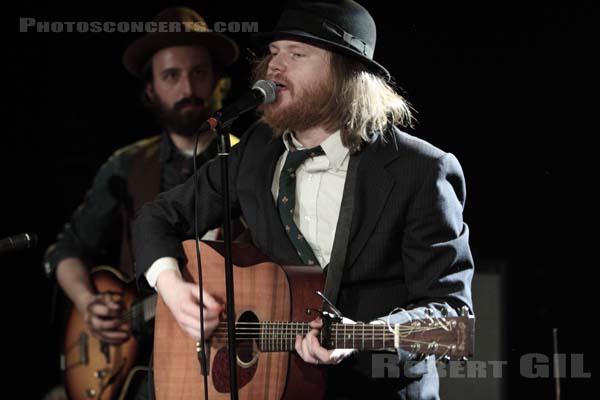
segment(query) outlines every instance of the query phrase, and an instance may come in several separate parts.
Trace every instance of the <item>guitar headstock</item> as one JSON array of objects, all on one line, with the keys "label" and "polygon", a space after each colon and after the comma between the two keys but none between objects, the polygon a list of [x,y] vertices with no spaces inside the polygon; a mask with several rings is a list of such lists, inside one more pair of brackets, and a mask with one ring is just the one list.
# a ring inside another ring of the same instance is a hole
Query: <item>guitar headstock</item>
[{"label": "guitar headstock", "polygon": [[469,315],[466,312],[463,316],[453,317],[431,318],[415,320],[407,324],[398,325],[394,325],[395,346],[413,353],[431,355],[448,359],[461,359],[473,356],[474,340],[474,327],[475,319],[473,315]]}]

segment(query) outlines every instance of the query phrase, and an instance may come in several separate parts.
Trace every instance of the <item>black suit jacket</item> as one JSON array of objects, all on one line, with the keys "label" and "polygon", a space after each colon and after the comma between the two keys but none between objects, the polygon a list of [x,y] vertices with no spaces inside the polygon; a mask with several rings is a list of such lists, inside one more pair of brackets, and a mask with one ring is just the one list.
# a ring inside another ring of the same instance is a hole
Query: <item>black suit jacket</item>
[{"label": "black suit jacket", "polygon": [[[456,309],[464,305],[471,307],[470,285],[473,272],[473,263],[468,243],[468,228],[463,222],[462,215],[466,192],[462,169],[454,156],[393,127],[384,143],[381,137],[364,148],[358,168],[354,193],[354,206],[350,235],[337,305],[344,315],[354,320],[367,321],[388,315],[395,307],[434,305]],[[272,132],[265,124],[257,123],[244,134],[240,143],[233,148],[229,159],[231,196],[234,214],[243,214],[256,246],[274,261],[283,264],[301,264],[300,260],[281,223],[271,191],[271,186],[276,162],[285,149],[281,138],[273,138]],[[168,256],[184,259],[179,241],[193,237],[193,179],[162,195],[142,208],[134,226],[134,247],[137,264],[137,273],[140,277],[157,258]],[[200,232],[220,226],[222,217],[220,168],[216,159],[202,167],[198,173],[198,218]]]}]

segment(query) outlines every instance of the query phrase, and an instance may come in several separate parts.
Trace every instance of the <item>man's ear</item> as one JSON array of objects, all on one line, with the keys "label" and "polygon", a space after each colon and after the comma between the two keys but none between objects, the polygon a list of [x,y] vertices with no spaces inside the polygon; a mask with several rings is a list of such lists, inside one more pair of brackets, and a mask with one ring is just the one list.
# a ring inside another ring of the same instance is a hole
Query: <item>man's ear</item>
[{"label": "man's ear", "polygon": [[155,93],[153,85],[151,82],[147,82],[145,86],[144,91],[148,100],[149,100],[152,102],[154,101],[156,96]]}]

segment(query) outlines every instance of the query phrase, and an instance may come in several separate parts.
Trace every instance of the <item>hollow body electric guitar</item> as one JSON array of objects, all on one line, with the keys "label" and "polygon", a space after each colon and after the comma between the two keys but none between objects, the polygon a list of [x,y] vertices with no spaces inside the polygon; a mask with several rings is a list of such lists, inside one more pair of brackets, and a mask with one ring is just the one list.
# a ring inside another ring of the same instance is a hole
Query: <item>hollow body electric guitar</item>
[{"label": "hollow body electric guitar", "polygon": [[[91,399],[104,400],[123,398],[134,375],[143,370],[148,370],[147,366],[135,366],[139,343],[135,335],[131,335],[129,339],[120,345],[112,345],[95,338],[88,329],[83,317],[73,306],[68,317],[63,340],[63,353],[61,357],[61,365],[66,390],[70,400],[87,400]],[[123,322],[128,324],[134,333],[143,330],[145,324],[155,317],[156,295],[136,301],[136,291],[134,283],[126,280],[118,270],[107,266],[100,266],[93,269],[91,275],[92,281],[98,293],[110,293],[120,300],[124,305],[126,310],[123,315]]]},{"label": "hollow body electric guitar", "polygon": [[[233,252],[236,321],[236,344],[239,399],[318,399],[324,396],[325,368],[306,363],[294,352],[295,338],[310,331],[309,322],[316,317],[307,313],[307,309],[322,309],[322,300],[314,293],[324,288],[324,277],[319,267],[295,266],[281,266],[269,261],[251,245],[234,243]],[[347,324],[331,321],[321,331],[320,342],[326,348],[354,348],[362,350],[375,350],[403,348],[415,353],[428,354],[458,359],[472,355],[474,321],[472,316],[458,316],[414,321],[406,325],[391,325]],[[154,347],[154,378],[156,399],[163,400],[203,398],[204,389],[197,353],[197,344],[181,329],[164,303],[158,298],[156,308]],[[227,336],[227,325],[223,321],[207,343],[208,369],[208,391],[210,399],[230,399]],[[200,242],[200,248],[204,289],[220,301],[225,302],[225,275],[222,242]],[[190,282],[198,282],[194,240],[190,240],[183,243],[188,262],[181,274]]]}]

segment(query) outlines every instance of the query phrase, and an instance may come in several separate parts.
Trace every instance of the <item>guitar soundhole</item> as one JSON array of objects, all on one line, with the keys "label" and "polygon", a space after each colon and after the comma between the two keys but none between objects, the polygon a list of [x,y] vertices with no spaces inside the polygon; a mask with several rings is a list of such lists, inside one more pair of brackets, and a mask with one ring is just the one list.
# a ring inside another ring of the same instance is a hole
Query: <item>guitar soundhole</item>
[{"label": "guitar soundhole", "polygon": [[[254,313],[250,311],[242,313],[236,324],[236,345],[238,388],[240,389],[249,383],[256,373],[259,351],[257,343],[258,337],[258,319]],[[212,367],[212,376],[214,389],[221,393],[229,393],[229,365],[228,350],[226,346],[219,349],[214,359]]]},{"label": "guitar soundhole", "polygon": [[242,313],[236,324],[237,345],[236,348],[238,363],[241,367],[246,367],[257,361],[258,347],[257,343],[259,336],[258,319],[254,313],[250,311]]}]

